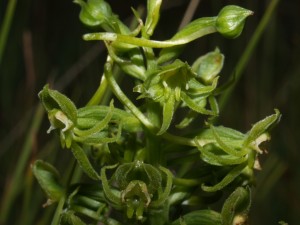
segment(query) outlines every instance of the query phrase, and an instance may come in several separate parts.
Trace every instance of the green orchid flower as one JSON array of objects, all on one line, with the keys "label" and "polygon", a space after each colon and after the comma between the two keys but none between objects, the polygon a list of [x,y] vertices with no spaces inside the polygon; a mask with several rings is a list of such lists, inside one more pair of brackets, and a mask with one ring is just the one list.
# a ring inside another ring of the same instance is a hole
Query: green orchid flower
[{"label": "green orchid flower", "polygon": [[[107,198],[113,206],[117,208],[120,206],[126,211],[127,218],[131,218],[135,215],[137,220],[142,220],[143,218],[144,211],[148,211],[152,209],[158,209],[164,207],[172,187],[172,178],[173,176],[169,170],[160,166],[157,168],[151,165],[138,160],[138,161],[123,164],[117,167],[117,165],[103,167],[101,171],[101,178],[104,192]],[[107,179],[106,170],[117,168],[110,180]],[[114,191],[110,185],[110,184],[115,183],[118,191]]]},{"label": "green orchid flower", "polygon": [[265,152],[261,149],[260,144],[270,139],[269,131],[275,124],[279,122],[281,115],[277,108],[274,115],[269,116],[253,125],[252,129],[248,132],[244,134],[238,131],[223,126],[215,127],[211,125],[208,129],[204,129],[195,139],[195,142],[201,154],[200,155],[201,159],[207,163],[216,166],[227,166],[231,168],[230,172],[218,183],[216,185],[210,186],[203,185],[202,188],[207,191],[214,191],[219,190],[231,183],[236,177],[243,173],[251,176],[253,169],[260,169],[259,163],[257,158],[258,154]]},{"label": "green orchid flower", "polygon": [[151,74],[144,83],[135,87],[133,90],[142,94],[138,98],[147,98],[151,99],[155,102],[158,102],[162,106],[163,116],[161,127],[157,134],[160,135],[164,133],[168,129],[170,125],[177,106],[180,105],[184,108],[186,106],[195,111],[201,114],[210,115],[216,115],[216,112],[206,109],[207,102],[207,98],[213,94],[213,90],[216,88],[218,77],[214,78],[211,84],[206,85],[197,78],[197,75],[188,64],[176,59],[171,65],[162,66]]}]

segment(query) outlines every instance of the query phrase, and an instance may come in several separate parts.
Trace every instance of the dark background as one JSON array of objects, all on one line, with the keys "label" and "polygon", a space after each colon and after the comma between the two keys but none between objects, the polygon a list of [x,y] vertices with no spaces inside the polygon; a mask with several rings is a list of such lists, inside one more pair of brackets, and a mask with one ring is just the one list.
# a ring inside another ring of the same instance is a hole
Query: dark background
[{"label": "dark background", "polygon": [[[39,130],[28,136],[38,102],[37,94],[45,84],[51,82],[53,86],[69,96],[79,106],[83,106],[90,98],[98,86],[106,53],[102,43],[83,41],[81,37],[90,30],[82,25],[78,18],[80,8],[71,1],[61,0],[24,0],[17,3],[0,68],[0,167],[1,171],[0,186],[2,209],[9,205],[8,220],[12,224],[48,224],[44,218],[51,216],[51,210],[40,210],[40,206],[45,200],[30,171],[30,163],[37,158],[47,158],[63,163],[66,153],[60,152],[60,156],[50,154],[52,149],[58,144],[46,134],[48,123],[45,116]],[[250,125],[272,113],[274,108],[278,108],[283,114],[281,122],[272,132],[272,140],[267,146],[269,153],[261,157],[263,170],[257,173],[257,185],[253,193],[253,202],[250,215],[250,224],[256,225],[275,224],[282,220],[292,224],[299,224],[300,200],[300,149],[300,119],[300,58],[300,1],[291,1],[281,0],[274,15],[269,23],[253,53],[238,84],[226,106],[221,113],[220,123],[244,132],[250,129]],[[229,40],[215,34],[200,39],[190,44],[183,53],[182,59],[192,63],[197,57],[218,46],[225,55],[225,63],[220,82],[225,82],[231,74],[254,32],[270,2],[258,0],[226,0],[202,0],[197,8],[193,18],[216,15],[223,6],[229,4],[236,4],[252,10],[256,13],[247,20],[245,29],[240,37],[234,40]],[[153,38],[161,40],[168,39],[176,32],[190,1],[184,0],[165,0],[162,9],[161,19]],[[138,7],[147,1],[135,0],[110,0],[112,10],[128,23],[133,16],[129,6]],[[0,26],[3,21],[8,1],[2,0],[0,4]],[[12,186],[16,186],[11,203],[7,203]],[[27,158],[22,155],[27,143],[31,149]],[[14,178],[18,167],[21,172],[16,182]],[[24,166],[19,166],[23,158]]]}]

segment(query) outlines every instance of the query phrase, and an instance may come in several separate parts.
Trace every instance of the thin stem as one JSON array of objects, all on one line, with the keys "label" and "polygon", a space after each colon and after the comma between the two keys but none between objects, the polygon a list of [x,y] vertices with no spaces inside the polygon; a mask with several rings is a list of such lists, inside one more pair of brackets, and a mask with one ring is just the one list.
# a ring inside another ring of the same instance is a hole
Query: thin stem
[{"label": "thin stem", "polygon": [[[87,104],[88,106],[91,105],[97,105],[101,103],[105,103],[105,95],[106,95],[108,91],[107,86],[108,88],[108,84],[106,79],[104,75],[102,75],[101,81],[99,86],[98,88],[92,97]],[[136,20],[134,18],[131,23],[130,28],[132,28],[136,26],[137,24]],[[138,12],[142,15],[144,10],[141,7],[140,9],[139,7]],[[115,76],[118,76],[120,72],[118,69],[117,72],[113,74],[115,74]],[[110,49],[108,48],[107,48],[108,50]],[[140,28],[140,25],[139,26]]]},{"label": "thin stem", "polygon": [[104,96],[107,90],[108,84],[106,79],[105,76],[102,76],[100,84],[98,88],[92,97],[87,104],[87,106],[93,105],[97,105],[101,103],[99,102],[102,102]]},{"label": "thin stem", "polygon": [[60,221],[60,217],[63,210],[63,208],[65,201],[65,196],[63,195],[58,203],[55,213],[53,217],[53,221],[52,219],[51,225],[58,225]]},{"label": "thin stem", "polygon": [[181,186],[186,186],[190,187],[200,185],[203,181],[199,179],[191,179],[179,178],[175,178],[174,176],[173,180],[173,184]]},{"label": "thin stem", "polygon": [[0,32],[0,64],[1,66],[4,50],[6,45],[7,39],[10,29],[11,24],[14,14],[16,6],[17,0],[11,0],[7,2],[9,3],[8,4],[5,16],[4,15],[4,19]]},{"label": "thin stem", "polygon": [[209,34],[216,32],[216,28],[213,26],[208,26],[208,27],[200,29],[199,30],[199,31],[192,34],[187,38],[176,38],[164,41],[149,40],[141,38],[138,38],[126,35],[111,33],[105,32],[107,33],[92,33],[86,34],[83,36],[84,40],[90,41],[93,40],[100,40],[124,43],[133,45],[137,46],[155,48],[165,48],[186,44],[196,39],[206,35]]},{"label": "thin stem", "polygon": [[247,46],[236,66],[234,71],[231,76],[235,76],[235,83],[224,92],[220,98],[219,103],[220,112],[223,108],[224,108],[236,85],[241,77],[246,66],[252,54],[262,35],[274,12],[279,1],[280,0],[272,0],[267,9],[255,32],[251,38],[248,45]]},{"label": "thin stem", "polygon": [[179,136],[174,135],[166,132],[162,136],[164,139],[169,140],[173,143],[176,143],[182,145],[193,146],[193,147],[197,146],[194,140],[192,139]]},{"label": "thin stem", "polygon": [[152,131],[156,130],[156,129],[150,121],[144,115],[131,101],[124,93],[119,86],[114,78],[112,74],[112,64],[109,62],[108,61],[105,65],[105,76],[112,90],[115,95],[131,112],[140,120],[142,124],[150,130]]}]

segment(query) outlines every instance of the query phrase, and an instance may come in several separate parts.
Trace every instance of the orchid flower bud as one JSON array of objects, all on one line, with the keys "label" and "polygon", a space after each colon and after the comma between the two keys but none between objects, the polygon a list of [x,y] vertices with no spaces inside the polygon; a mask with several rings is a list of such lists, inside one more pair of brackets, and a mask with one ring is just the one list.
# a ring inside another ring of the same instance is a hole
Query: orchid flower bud
[{"label": "orchid flower bud", "polygon": [[74,2],[79,4],[81,6],[80,19],[85,25],[90,26],[98,26],[108,21],[109,18],[113,15],[111,10],[110,5],[103,0],[89,0],[86,2],[82,0],[75,0]]},{"label": "orchid flower bud", "polygon": [[214,52],[210,52],[198,58],[194,63],[192,67],[192,69],[196,72],[197,76],[201,79],[206,83],[211,84],[216,76],[219,74],[223,66],[224,59],[224,55],[220,53],[220,51],[217,47]]},{"label": "orchid flower bud", "polygon": [[81,6],[81,11],[79,17],[82,23],[88,26],[96,28],[100,27],[104,30],[108,32],[112,32],[126,34],[129,32],[129,28],[123,23],[119,20],[117,16],[113,13],[110,6],[106,1],[102,0],[87,0],[87,2],[83,0],[75,0],[73,1]]},{"label": "orchid flower bud", "polygon": [[219,13],[216,22],[216,28],[220,34],[221,33],[224,37],[230,38],[234,38],[238,37],[241,33],[243,29],[245,23],[245,19],[249,16],[253,14],[253,12],[247,9],[245,9],[241,7],[233,5],[228,5],[223,8]]}]

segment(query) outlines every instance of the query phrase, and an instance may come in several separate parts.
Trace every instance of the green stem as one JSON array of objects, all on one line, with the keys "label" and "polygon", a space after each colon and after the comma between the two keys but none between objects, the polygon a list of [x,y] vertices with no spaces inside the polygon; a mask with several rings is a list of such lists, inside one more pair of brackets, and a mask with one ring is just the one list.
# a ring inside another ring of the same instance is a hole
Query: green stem
[{"label": "green stem", "polygon": [[192,41],[205,35],[210,34],[216,32],[216,28],[213,26],[209,26],[200,30],[192,35],[191,34],[189,38],[176,38],[164,41],[149,40],[141,38],[138,38],[126,35],[111,33],[106,32],[106,33],[100,32],[102,33],[94,33],[84,34],[83,39],[88,41],[95,40],[101,40],[114,42],[114,41],[122,43],[131,44],[134,46],[148,47],[153,48],[166,48],[181,45],[186,44]]},{"label": "green stem", "polygon": [[173,184],[181,186],[187,186],[191,187],[195,186],[200,185],[203,181],[199,179],[193,179],[177,178],[173,178]]},{"label": "green stem", "polygon": [[224,108],[236,85],[241,77],[244,70],[250,58],[264,31],[274,12],[279,1],[280,0],[272,0],[267,9],[255,32],[249,42],[249,43],[246,48],[237,64],[237,65],[234,71],[231,76],[235,76],[235,83],[224,92],[220,98],[219,103],[220,112],[223,108]]},{"label": "green stem", "polygon": [[146,132],[146,152],[147,162],[153,165],[162,165],[161,160],[162,162],[161,152],[162,154],[161,147],[161,139],[159,136],[155,135],[150,132]]},{"label": "green stem", "polygon": [[108,84],[106,79],[105,76],[102,76],[102,78],[100,84],[98,88],[92,97],[87,104],[87,106],[93,105],[97,105],[101,103],[105,94],[107,90]]},{"label": "green stem", "polygon": [[161,135],[164,139],[169,140],[173,143],[176,143],[182,145],[193,146],[193,147],[197,146],[194,140],[192,139],[179,136],[171,134],[166,132],[162,135]]},{"label": "green stem", "polygon": [[4,15],[4,19],[0,32],[0,66],[2,61],[4,50],[6,45],[7,39],[10,29],[11,24],[15,10],[16,6],[17,0],[9,0],[5,16]]},{"label": "green stem", "polygon": [[140,120],[142,124],[150,130],[152,131],[156,130],[156,129],[150,121],[144,115],[131,101],[124,93],[119,86],[114,78],[112,74],[112,64],[109,62],[108,61],[105,65],[105,76],[112,90],[115,95],[131,112]]},{"label": "green stem", "polygon": [[65,202],[65,196],[63,195],[58,203],[55,213],[52,220],[51,225],[59,225],[61,213],[62,213],[64,204]]}]

